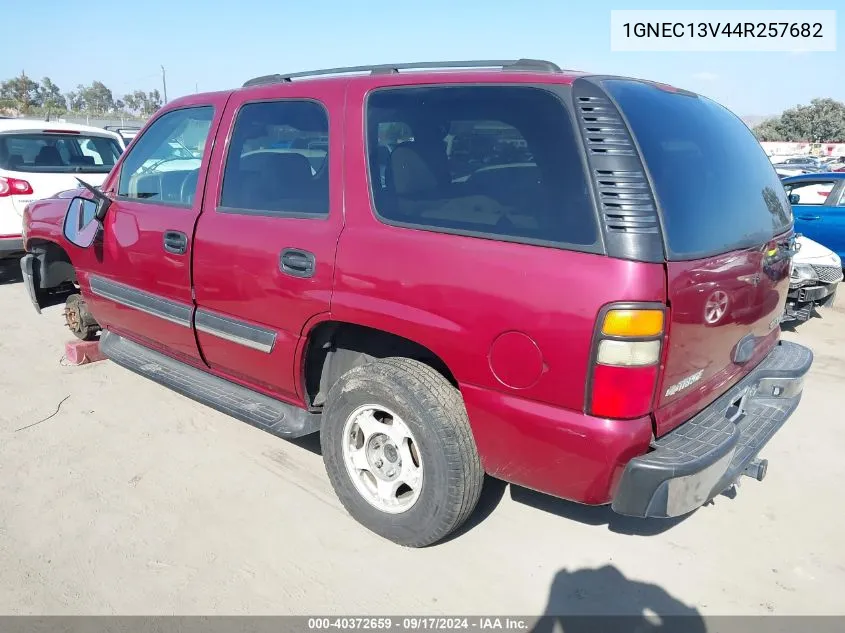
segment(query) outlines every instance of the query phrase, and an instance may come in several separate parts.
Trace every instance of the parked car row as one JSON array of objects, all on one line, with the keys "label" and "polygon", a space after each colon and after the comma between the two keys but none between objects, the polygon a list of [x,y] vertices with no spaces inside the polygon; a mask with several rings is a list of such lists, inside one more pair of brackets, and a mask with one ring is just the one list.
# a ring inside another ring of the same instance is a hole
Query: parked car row
[{"label": "parked car row", "polygon": [[141,128],[137,126],[105,126],[104,129],[114,132],[121,136],[121,137],[127,147],[132,140],[140,132]]},{"label": "parked car row", "polygon": [[781,179],[793,210],[795,231],[801,235],[799,242],[800,248],[794,258],[790,287],[784,320],[789,321],[805,321],[811,317],[815,308],[832,306],[834,302],[838,285],[843,280],[842,259],[845,255],[845,172],[817,172]]},{"label": "parked car row", "polygon": [[27,204],[41,198],[47,198],[60,191],[78,187],[78,178],[92,185],[99,185],[114,167],[125,148],[124,139],[114,132],[91,126],[11,118],[0,120],[0,259],[22,254],[22,213]]},{"label": "parked car row", "polygon": [[784,156],[772,156],[771,160],[778,174],[782,177],[786,177],[809,173],[845,171],[845,157],[839,156],[818,157],[809,155],[801,155],[788,157]]},{"label": "parked car row", "polygon": [[437,73],[406,65],[345,69],[258,77],[236,90],[193,95],[172,101],[153,116],[101,185],[57,193],[25,206],[21,265],[30,299],[39,312],[66,289],[69,324],[80,338],[100,337],[100,347],[115,363],[282,438],[318,433],[328,478],[348,512],[367,528],[402,545],[418,547],[440,541],[473,513],[486,474],[552,495],[638,517],[666,518],[687,515],[746,476],[762,481],[768,466],[758,454],[797,407],[813,353],[779,337],[797,247],[788,195],[754,137],[736,116],[705,97],[648,81],[573,73],[539,60],[434,64]]}]

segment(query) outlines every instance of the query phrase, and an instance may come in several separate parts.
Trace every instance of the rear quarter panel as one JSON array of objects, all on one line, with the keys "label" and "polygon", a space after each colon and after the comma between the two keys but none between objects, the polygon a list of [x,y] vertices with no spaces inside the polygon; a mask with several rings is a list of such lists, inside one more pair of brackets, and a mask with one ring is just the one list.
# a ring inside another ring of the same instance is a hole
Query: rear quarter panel
[{"label": "rear quarter panel", "polygon": [[346,227],[340,236],[331,309],[334,319],[366,325],[403,336],[428,347],[445,361],[459,383],[478,386],[582,412],[594,319],[602,305],[614,301],[665,301],[665,275],[662,265],[617,260],[599,255],[387,225],[377,219],[372,208],[367,171],[364,132],[364,105],[368,82],[352,82],[347,95],[347,144],[345,150],[345,199]]}]

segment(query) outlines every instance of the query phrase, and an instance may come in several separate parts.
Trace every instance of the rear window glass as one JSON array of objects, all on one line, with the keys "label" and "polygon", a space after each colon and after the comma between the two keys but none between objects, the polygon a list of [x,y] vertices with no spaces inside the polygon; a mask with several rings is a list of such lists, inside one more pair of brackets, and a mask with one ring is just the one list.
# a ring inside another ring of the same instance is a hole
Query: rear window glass
[{"label": "rear window glass", "polygon": [[598,236],[596,221],[569,117],[560,99],[549,91],[532,87],[495,86],[390,88],[374,92],[368,99],[367,112],[370,177],[377,214],[385,221],[406,226],[513,241],[554,245],[571,245],[594,251]]},{"label": "rear window glass", "polygon": [[622,80],[607,80],[604,86],[616,100],[628,121],[653,181],[662,212],[667,250],[671,259],[693,259],[763,243],[792,226],[792,216],[786,194],[770,161],[752,133],[734,114],[709,99],[672,93],[644,83]]},{"label": "rear window glass", "polygon": [[28,172],[69,173],[83,172],[90,173],[105,173],[109,172],[122,152],[120,145],[112,138],[79,134],[10,133],[0,135],[0,168],[11,171]]}]

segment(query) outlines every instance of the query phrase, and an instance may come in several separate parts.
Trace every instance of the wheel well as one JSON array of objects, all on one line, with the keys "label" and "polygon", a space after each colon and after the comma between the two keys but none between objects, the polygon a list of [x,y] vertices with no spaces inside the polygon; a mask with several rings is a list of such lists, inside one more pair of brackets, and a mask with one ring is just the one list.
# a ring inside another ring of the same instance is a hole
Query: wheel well
[{"label": "wheel well", "polygon": [[350,323],[330,321],[319,324],[310,334],[305,354],[304,379],[308,404],[313,407],[321,407],[329,390],[339,377],[352,368],[375,359],[391,357],[406,357],[425,363],[440,373],[453,385],[457,387],[457,381],[444,361],[427,347],[406,338],[380,330]]},{"label": "wheel well", "polygon": [[54,288],[68,282],[76,283],[76,273],[68,255],[62,247],[51,241],[33,239],[29,244],[29,251],[33,253],[39,261],[38,274],[39,287],[43,289]]}]

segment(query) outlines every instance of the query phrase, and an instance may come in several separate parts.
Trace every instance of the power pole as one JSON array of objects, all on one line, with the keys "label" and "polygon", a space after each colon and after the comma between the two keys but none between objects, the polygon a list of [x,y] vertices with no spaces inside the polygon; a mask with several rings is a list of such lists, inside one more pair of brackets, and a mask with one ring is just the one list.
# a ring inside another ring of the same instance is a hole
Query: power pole
[{"label": "power pole", "polygon": [[164,103],[167,104],[168,100],[167,96],[166,79],[165,69],[163,65],[161,67],[162,75],[163,95]]},{"label": "power pole", "polygon": [[195,93],[198,93],[198,82],[195,82]]}]

